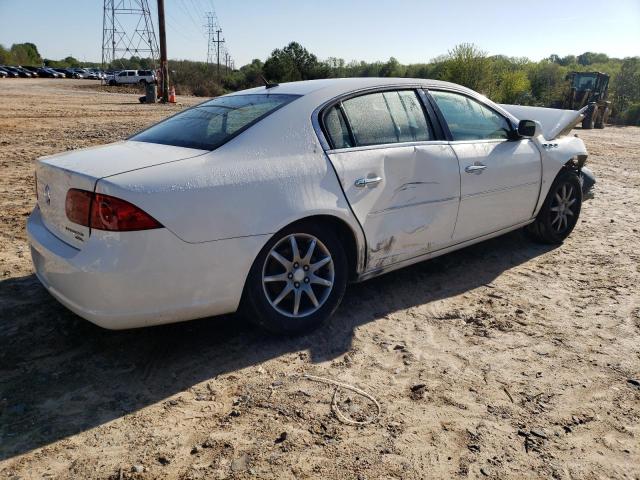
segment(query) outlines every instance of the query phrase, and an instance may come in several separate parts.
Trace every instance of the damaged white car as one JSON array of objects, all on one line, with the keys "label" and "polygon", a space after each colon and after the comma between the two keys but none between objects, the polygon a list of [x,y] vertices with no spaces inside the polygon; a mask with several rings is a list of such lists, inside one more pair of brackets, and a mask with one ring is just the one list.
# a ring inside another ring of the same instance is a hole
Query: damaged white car
[{"label": "damaged white car", "polygon": [[581,118],[580,112],[497,105],[475,92],[451,83],[417,79],[351,78],[275,84],[223,96],[179,113],[123,142],[41,158],[36,167],[38,202],[27,224],[36,275],[53,296],[77,314],[105,328],[119,329],[166,323],[233,312],[243,305],[255,323],[277,333],[298,333],[320,325],[337,309],[349,281],[360,281],[524,227],[542,242],[560,243],[571,233],[581,212],[582,195],[579,175],[588,155],[583,141],[567,133]]}]

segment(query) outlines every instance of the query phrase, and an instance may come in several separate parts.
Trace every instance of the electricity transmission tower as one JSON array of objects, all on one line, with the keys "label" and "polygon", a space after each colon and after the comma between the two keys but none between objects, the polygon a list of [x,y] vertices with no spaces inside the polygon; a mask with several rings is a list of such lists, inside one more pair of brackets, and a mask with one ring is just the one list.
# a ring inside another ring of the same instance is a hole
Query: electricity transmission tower
[{"label": "electricity transmission tower", "polygon": [[215,36],[216,32],[219,28],[217,17],[215,12],[206,12],[207,25],[204,25],[208,40],[207,49],[207,64],[213,63],[216,50],[215,43]]},{"label": "electricity transmission tower", "polygon": [[220,75],[220,67],[224,57],[225,68],[228,68],[231,58],[223,44],[225,44],[224,38],[220,38],[222,31],[215,12],[209,12],[206,14],[207,24],[204,26],[206,31],[208,39],[207,58],[207,64],[210,65],[214,63],[214,57],[218,78]]},{"label": "electricity transmission tower", "polygon": [[103,19],[102,66],[105,68],[123,58],[133,56],[152,59],[154,67],[158,58],[158,43],[149,7],[148,0],[104,0]]}]

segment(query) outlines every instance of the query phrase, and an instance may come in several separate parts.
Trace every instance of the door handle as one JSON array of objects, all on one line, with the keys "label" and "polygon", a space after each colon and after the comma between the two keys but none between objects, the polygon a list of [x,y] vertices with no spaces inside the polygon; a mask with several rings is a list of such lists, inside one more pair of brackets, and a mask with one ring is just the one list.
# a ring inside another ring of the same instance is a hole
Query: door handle
[{"label": "door handle", "polygon": [[470,165],[465,168],[465,172],[468,173],[472,173],[479,174],[483,172],[487,167],[487,166],[478,162],[477,161],[474,165]]},{"label": "door handle", "polygon": [[361,188],[365,187],[369,185],[375,185],[381,182],[382,178],[378,176],[374,177],[368,178],[360,178],[355,181],[354,184],[356,187]]}]

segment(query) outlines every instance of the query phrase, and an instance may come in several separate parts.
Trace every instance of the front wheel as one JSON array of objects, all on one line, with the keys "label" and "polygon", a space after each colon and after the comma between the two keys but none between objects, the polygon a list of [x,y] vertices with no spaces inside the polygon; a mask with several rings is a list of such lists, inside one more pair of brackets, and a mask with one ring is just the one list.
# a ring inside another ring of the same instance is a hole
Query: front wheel
[{"label": "front wheel", "polygon": [[581,125],[583,129],[593,129],[594,127],[596,117],[597,113],[597,106],[592,104],[587,108],[587,109],[582,120],[582,124]]},{"label": "front wheel", "polygon": [[250,319],[255,324],[273,333],[280,334],[297,334],[312,330],[326,322],[336,310],[342,299],[346,288],[348,272],[346,256],[343,248],[336,236],[331,230],[312,223],[301,223],[287,228],[275,235],[260,252],[253,264],[247,282],[245,293],[245,301]]},{"label": "front wheel", "polygon": [[527,227],[529,231],[537,241],[550,244],[560,244],[569,236],[576,224],[581,210],[582,198],[582,190],[578,174],[572,171],[565,171],[554,180],[545,201],[534,222]]}]

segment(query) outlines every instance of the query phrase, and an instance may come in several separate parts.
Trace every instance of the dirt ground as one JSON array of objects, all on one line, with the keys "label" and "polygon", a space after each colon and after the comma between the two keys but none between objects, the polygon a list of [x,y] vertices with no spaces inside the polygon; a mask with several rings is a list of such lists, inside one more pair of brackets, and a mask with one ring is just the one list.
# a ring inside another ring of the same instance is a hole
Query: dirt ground
[{"label": "dirt ground", "polygon": [[[182,107],[138,105],[137,96],[92,90],[84,80],[0,80],[0,477],[108,479],[326,478],[363,479],[476,478],[639,479],[640,470],[640,127],[575,132],[585,139],[590,152],[589,163],[599,179],[592,198],[584,203],[580,222],[567,242],[556,249],[534,244],[517,232],[351,287],[330,327],[298,339],[273,338],[253,329],[236,315],[119,333],[103,330],[72,314],[50,297],[33,275],[24,224],[34,204],[33,162],[38,156],[118,140]],[[362,427],[341,423],[332,410],[333,387],[306,379],[305,374],[326,377],[360,387],[377,399],[383,408],[378,418],[369,400],[347,390],[336,400],[343,411],[355,418],[376,420]],[[183,97],[183,106],[201,100]]]}]

